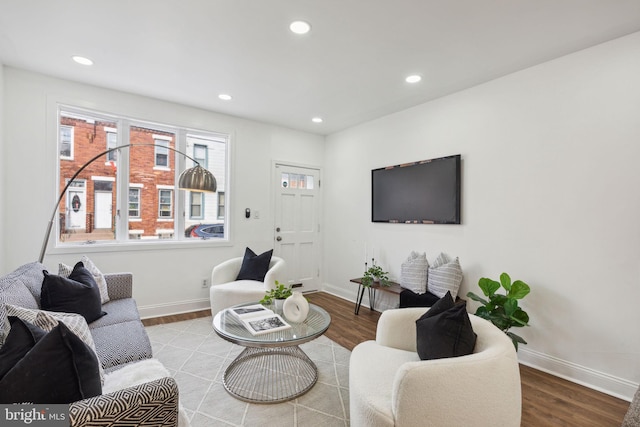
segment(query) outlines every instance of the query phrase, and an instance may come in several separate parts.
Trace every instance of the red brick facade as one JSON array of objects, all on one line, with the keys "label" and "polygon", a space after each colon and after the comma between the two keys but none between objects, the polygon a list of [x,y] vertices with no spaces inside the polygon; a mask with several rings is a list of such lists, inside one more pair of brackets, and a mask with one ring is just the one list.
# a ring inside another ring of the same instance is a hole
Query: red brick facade
[{"label": "red brick facade", "polygon": [[[139,218],[129,220],[129,230],[140,230],[143,237],[158,237],[158,230],[174,230],[174,217],[175,173],[175,153],[168,149],[166,167],[156,167],[156,146],[129,147],[129,182],[132,188],[139,188],[140,193],[139,206]],[[118,161],[109,161],[106,155],[102,159],[98,158],[83,171],[75,180],[85,180],[85,189],[75,193],[73,188],[69,188],[68,195],[60,202],[61,226],[62,232],[68,231],[71,215],[75,215],[74,232],[91,232],[95,229],[110,224],[110,229],[115,230],[117,186],[115,182]],[[107,132],[117,127],[117,123],[97,120],[95,121],[62,116],[59,125],[73,127],[71,157],[60,155],[60,191],[80,167],[98,154],[107,150]],[[175,136],[170,133],[138,127],[130,127],[130,144],[154,144],[156,139],[168,142],[170,148],[175,148]],[[170,217],[159,218],[159,186],[172,190]],[[105,194],[101,197],[102,211],[96,213],[96,190]],[[74,200],[74,194],[81,194],[67,211],[67,198]],[[108,192],[111,191],[111,207],[108,206]],[[84,228],[80,223],[84,212]],[[101,215],[99,224],[96,224],[97,215]],[[118,145],[124,145],[129,142],[118,141]],[[84,202],[81,201],[84,190]],[[135,232],[131,237],[139,236]]]}]

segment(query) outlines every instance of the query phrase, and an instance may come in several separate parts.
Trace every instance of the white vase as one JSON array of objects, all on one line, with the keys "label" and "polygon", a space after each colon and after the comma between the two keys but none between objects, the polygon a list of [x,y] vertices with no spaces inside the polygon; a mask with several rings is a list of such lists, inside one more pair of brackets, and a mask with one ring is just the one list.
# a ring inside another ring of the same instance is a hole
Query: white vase
[{"label": "white vase", "polygon": [[307,317],[309,310],[309,304],[306,299],[301,292],[294,291],[291,296],[286,299],[283,305],[283,313],[286,319],[294,323],[299,323],[304,321]]}]

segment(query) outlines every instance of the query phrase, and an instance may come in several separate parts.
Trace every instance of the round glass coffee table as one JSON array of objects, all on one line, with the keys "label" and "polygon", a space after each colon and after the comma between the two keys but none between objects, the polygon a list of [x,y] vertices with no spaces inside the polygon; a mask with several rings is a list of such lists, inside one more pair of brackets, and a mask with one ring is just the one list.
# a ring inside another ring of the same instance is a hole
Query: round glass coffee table
[{"label": "round glass coffee table", "polygon": [[[300,323],[288,322],[292,328],[259,335],[252,335],[244,325],[225,310],[218,313],[213,320],[213,328],[218,335],[228,341],[246,347],[243,351],[234,359],[224,372],[223,383],[226,390],[235,397],[241,400],[254,403],[276,403],[291,400],[307,392],[316,383],[318,376],[317,368],[313,361],[297,346],[320,336],[329,328],[331,317],[324,309],[309,303],[310,310],[307,319]],[[254,305],[255,303],[240,304],[239,306]]]}]

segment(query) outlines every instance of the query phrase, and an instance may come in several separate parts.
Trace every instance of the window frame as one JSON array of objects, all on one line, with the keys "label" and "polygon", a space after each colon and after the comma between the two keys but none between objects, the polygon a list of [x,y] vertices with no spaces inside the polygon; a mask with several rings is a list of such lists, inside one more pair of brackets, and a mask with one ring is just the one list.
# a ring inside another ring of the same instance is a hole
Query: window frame
[{"label": "window frame", "polygon": [[[170,220],[174,221],[174,187],[169,188],[166,186],[160,185],[156,185],[158,195],[157,210],[157,221]],[[169,216],[162,216],[161,213],[163,212],[162,205],[166,205],[169,204]],[[162,192],[169,192],[168,202],[162,202]]]},{"label": "window frame", "polygon": [[[129,220],[141,220],[142,204],[142,200],[141,196],[142,192],[142,186],[135,186],[130,184],[128,190],[128,198],[127,213]],[[134,190],[137,194],[137,209],[138,215],[130,215],[131,209],[131,190]]]},{"label": "window frame", "polygon": [[[201,220],[205,217],[204,213],[205,209],[205,193],[196,191],[189,191],[189,215],[190,219],[197,220]],[[194,195],[198,195],[200,199],[200,204],[199,202],[200,210],[200,215],[194,215],[193,210],[194,202],[193,204]]]},{"label": "window frame", "polygon": [[[73,126],[63,125],[59,125],[59,136],[58,153],[59,159],[64,160],[74,160],[74,136],[75,130]],[[62,129],[67,127],[70,131],[69,152],[68,156],[61,154],[62,138]]]},{"label": "window frame", "polygon": [[[173,227],[176,231],[172,239],[144,239],[134,240],[130,238],[130,232],[139,232],[139,230],[130,230],[130,222],[141,222],[142,218],[128,217],[129,186],[139,187],[139,212],[144,217],[144,206],[151,207],[142,200],[145,185],[130,183],[129,168],[130,152],[127,148],[117,151],[118,164],[116,181],[114,188],[117,193],[114,207],[115,219],[115,238],[111,240],[96,240],[76,241],[66,240],[60,233],[60,223],[54,220],[54,231],[51,235],[52,241],[47,252],[53,254],[96,252],[107,252],[125,250],[181,248],[185,246],[200,245],[215,247],[232,245],[231,232],[231,223],[228,218],[224,220],[225,233],[223,237],[212,239],[195,239],[187,237],[181,230],[186,230],[188,222],[184,214],[187,207],[186,191],[178,191],[178,178],[181,171],[193,165],[182,153],[191,155],[188,146],[187,135],[196,135],[222,144],[222,152],[216,153],[216,161],[220,166],[215,173],[218,182],[224,183],[219,187],[223,192],[230,181],[233,150],[231,133],[226,132],[163,124],[143,118],[132,118],[130,114],[115,114],[93,109],[87,109],[54,99],[50,99],[51,113],[49,117],[51,125],[47,130],[48,139],[53,140],[51,155],[55,155],[54,171],[55,177],[51,186],[56,199],[59,195],[62,163],[59,149],[60,131],[61,121],[67,114],[113,122],[116,128],[118,146],[128,145],[130,140],[130,129],[136,126],[144,126],[161,131],[173,132],[175,136],[175,148],[180,154],[169,149],[175,157],[166,159],[174,176],[171,197],[171,217],[160,217],[158,221],[173,222]],[[203,196],[203,214],[204,204],[209,196]],[[74,126],[68,126],[73,133]],[[211,219],[216,220],[216,214]]]}]

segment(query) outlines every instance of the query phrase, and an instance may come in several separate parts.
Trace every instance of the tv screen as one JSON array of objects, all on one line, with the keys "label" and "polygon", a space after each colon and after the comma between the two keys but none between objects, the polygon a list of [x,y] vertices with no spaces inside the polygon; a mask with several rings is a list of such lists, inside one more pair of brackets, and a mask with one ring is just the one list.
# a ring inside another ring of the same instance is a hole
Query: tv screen
[{"label": "tv screen", "polygon": [[461,162],[461,155],[454,155],[445,157],[376,169],[372,170],[372,222],[436,224],[460,224]]}]

